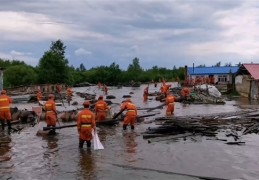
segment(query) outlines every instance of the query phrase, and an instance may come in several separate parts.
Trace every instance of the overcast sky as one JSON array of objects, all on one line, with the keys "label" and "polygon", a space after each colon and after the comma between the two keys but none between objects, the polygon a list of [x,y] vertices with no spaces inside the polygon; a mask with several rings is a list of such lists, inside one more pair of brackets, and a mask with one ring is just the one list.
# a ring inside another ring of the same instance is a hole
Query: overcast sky
[{"label": "overcast sky", "polygon": [[66,47],[66,56],[71,66],[78,67],[82,62],[87,69],[102,65],[109,65],[113,62],[120,65],[120,69],[126,69],[134,57],[139,57],[141,66],[145,69],[155,66],[168,68],[188,66],[205,64],[207,66],[215,65],[220,60],[222,65],[229,63],[233,65],[240,63],[259,62],[259,1],[252,0],[139,0],[0,0],[0,58],[15,59],[22,60],[29,64],[36,66],[45,51],[49,50],[52,41],[61,39]]}]

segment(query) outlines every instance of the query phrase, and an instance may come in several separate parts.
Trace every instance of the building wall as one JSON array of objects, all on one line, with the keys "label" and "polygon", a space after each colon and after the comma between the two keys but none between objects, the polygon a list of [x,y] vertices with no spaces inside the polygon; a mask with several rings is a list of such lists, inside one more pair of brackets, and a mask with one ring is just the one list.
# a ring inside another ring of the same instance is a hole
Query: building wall
[{"label": "building wall", "polygon": [[258,99],[258,95],[259,81],[254,80],[252,81],[251,82],[251,94],[250,98],[252,99],[256,99],[254,100]]},{"label": "building wall", "polygon": [[236,90],[241,96],[249,98],[250,96],[250,88],[251,84],[250,86],[251,81],[250,79],[250,75],[239,75],[235,77],[235,84]]},{"label": "building wall", "polygon": [[[219,83],[220,84],[226,84],[231,83],[232,80],[231,79],[230,74],[223,74],[221,75],[226,76],[227,80],[226,78],[226,82],[219,82],[219,76],[222,76],[220,75],[213,75],[213,76],[215,79],[215,84]],[[208,75],[191,75],[190,78],[193,79],[197,78],[198,77],[205,77],[205,78],[210,76]]]}]

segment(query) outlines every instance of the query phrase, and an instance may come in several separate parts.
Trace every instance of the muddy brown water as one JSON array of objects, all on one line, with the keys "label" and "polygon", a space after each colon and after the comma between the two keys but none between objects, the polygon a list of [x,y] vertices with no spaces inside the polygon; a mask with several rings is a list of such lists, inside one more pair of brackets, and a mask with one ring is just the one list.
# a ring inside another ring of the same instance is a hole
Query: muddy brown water
[{"label": "muddy brown water", "polygon": [[[9,135],[7,132],[0,132],[0,137],[1,141],[8,141],[0,145],[0,179],[81,179],[112,179],[116,180],[125,179],[187,179],[193,180],[198,178],[190,176],[180,175],[181,174],[229,179],[258,179],[259,175],[259,135],[251,134],[242,137],[246,144],[241,146],[235,145],[227,145],[220,141],[208,140],[203,137],[197,137],[184,140],[172,141],[165,141],[150,143],[143,139],[141,134],[149,127],[155,127],[154,123],[148,124],[143,123],[137,124],[135,130],[122,131],[122,124],[112,127],[98,127],[98,131],[99,137],[104,146],[104,150],[96,150],[78,149],[78,136],[76,128],[69,128],[57,130],[58,135],[54,136],[36,136],[37,131],[45,126],[45,122],[41,122],[33,127],[26,126],[20,133],[13,133]],[[231,112],[240,110],[238,105],[246,105],[252,103],[244,99],[236,99],[238,100],[229,101],[224,105],[184,105],[176,102],[175,115],[210,114],[210,113]],[[109,94],[116,96],[116,99],[110,100],[115,103],[112,107],[115,113],[119,110],[119,103],[121,103],[123,95],[127,95],[133,92],[132,97],[132,101],[139,107],[154,107],[161,104],[153,99],[144,104],[142,95],[144,87],[144,85],[139,88],[132,88],[124,87],[120,90],[115,87],[109,89]],[[86,87],[82,88],[74,88],[75,91],[82,92],[92,92],[98,95],[103,92],[94,87]],[[149,117],[144,120],[148,122],[159,116],[164,116],[165,109],[155,110],[161,113],[154,117]],[[14,106],[29,109],[36,104],[15,104]],[[160,86],[154,88],[151,84],[149,92],[158,91]],[[75,107],[69,107],[59,107],[59,111],[77,108]],[[84,99],[74,96],[74,97],[81,105]],[[139,114],[145,114],[145,111],[139,111]]]}]

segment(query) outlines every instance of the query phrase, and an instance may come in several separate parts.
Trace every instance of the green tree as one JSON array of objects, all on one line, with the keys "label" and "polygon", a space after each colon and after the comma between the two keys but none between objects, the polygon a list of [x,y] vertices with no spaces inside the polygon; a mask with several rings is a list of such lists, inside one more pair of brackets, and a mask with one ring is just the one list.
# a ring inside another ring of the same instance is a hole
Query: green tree
[{"label": "green tree", "polygon": [[52,43],[49,51],[46,51],[43,56],[40,60],[39,62],[38,69],[39,83],[62,83],[71,84],[71,81],[70,76],[71,70],[69,70],[68,61],[65,57],[65,51],[66,47],[61,40],[56,41]]},{"label": "green tree", "polygon": [[31,67],[27,65],[14,65],[7,68],[4,73],[4,86],[7,87],[19,86],[24,85],[28,85],[35,84],[37,81],[37,75],[33,67]]}]

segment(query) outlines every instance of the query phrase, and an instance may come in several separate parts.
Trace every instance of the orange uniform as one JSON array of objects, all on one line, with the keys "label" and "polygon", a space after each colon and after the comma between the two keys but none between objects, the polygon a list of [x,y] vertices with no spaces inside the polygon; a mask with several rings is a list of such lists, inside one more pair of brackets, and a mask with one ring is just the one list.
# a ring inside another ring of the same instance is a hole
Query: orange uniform
[{"label": "orange uniform", "polygon": [[98,83],[98,89],[102,88],[101,87],[101,83],[99,81]]},{"label": "orange uniform", "polygon": [[166,115],[168,116],[173,115],[174,111],[174,107],[175,97],[172,95],[168,95],[166,99],[166,106],[167,104]]},{"label": "orange uniform", "polygon": [[108,95],[108,88],[104,83],[103,88],[103,89],[105,93],[105,95]]},{"label": "orange uniform", "polygon": [[4,124],[6,119],[7,120],[8,128],[11,129],[11,117],[10,106],[12,102],[12,100],[7,94],[6,96],[6,91],[4,90],[2,90],[0,97],[0,117],[2,128],[3,130],[4,128]]},{"label": "orange uniform", "polygon": [[70,106],[70,102],[72,99],[72,95],[73,93],[72,88],[68,87],[70,88],[67,88],[67,101]]},{"label": "orange uniform", "polygon": [[77,119],[77,126],[79,134],[79,147],[82,148],[85,141],[87,142],[87,147],[90,147],[91,145],[91,141],[93,137],[92,136],[92,131],[93,129],[96,130],[95,114],[87,108],[86,108],[80,112]]},{"label": "orange uniform", "polygon": [[62,90],[62,87],[59,83],[56,88],[56,89],[59,94]]},{"label": "orange uniform", "polygon": [[40,101],[43,99],[43,96],[41,91],[38,91],[37,96],[37,100]]},{"label": "orange uniform", "polygon": [[105,120],[107,117],[107,112],[109,109],[109,108],[106,102],[102,99],[101,99],[99,100],[98,100],[95,106],[95,110],[97,118],[97,121],[100,122],[101,120]]},{"label": "orange uniform", "polygon": [[188,99],[190,96],[190,89],[185,87],[185,89],[184,87],[181,91],[181,94],[184,99]]},{"label": "orange uniform", "polygon": [[143,96],[144,100],[145,103],[148,99],[148,93],[149,95],[148,91],[149,87],[147,86],[144,90]]},{"label": "orange uniform", "polygon": [[136,123],[137,113],[137,109],[135,105],[135,104],[132,103],[130,99],[127,100],[127,101],[122,104],[121,109],[121,110],[125,109],[124,110],[126,109],[127,111],[126,115],[124,119],[123,128],[125,130],[127,126],[128,125],[130,124],[131,125],[131,129],[134,129],[135,121]]},{"label": "orange uniform", "polygon": [[56,106],[54,100],[54,95],[53,97],[49,96],[49,100],[45,103],[46,117],[47,126],[49,127],[51,126],[55,127],[56,125],[57,119],[57,115]]}]

